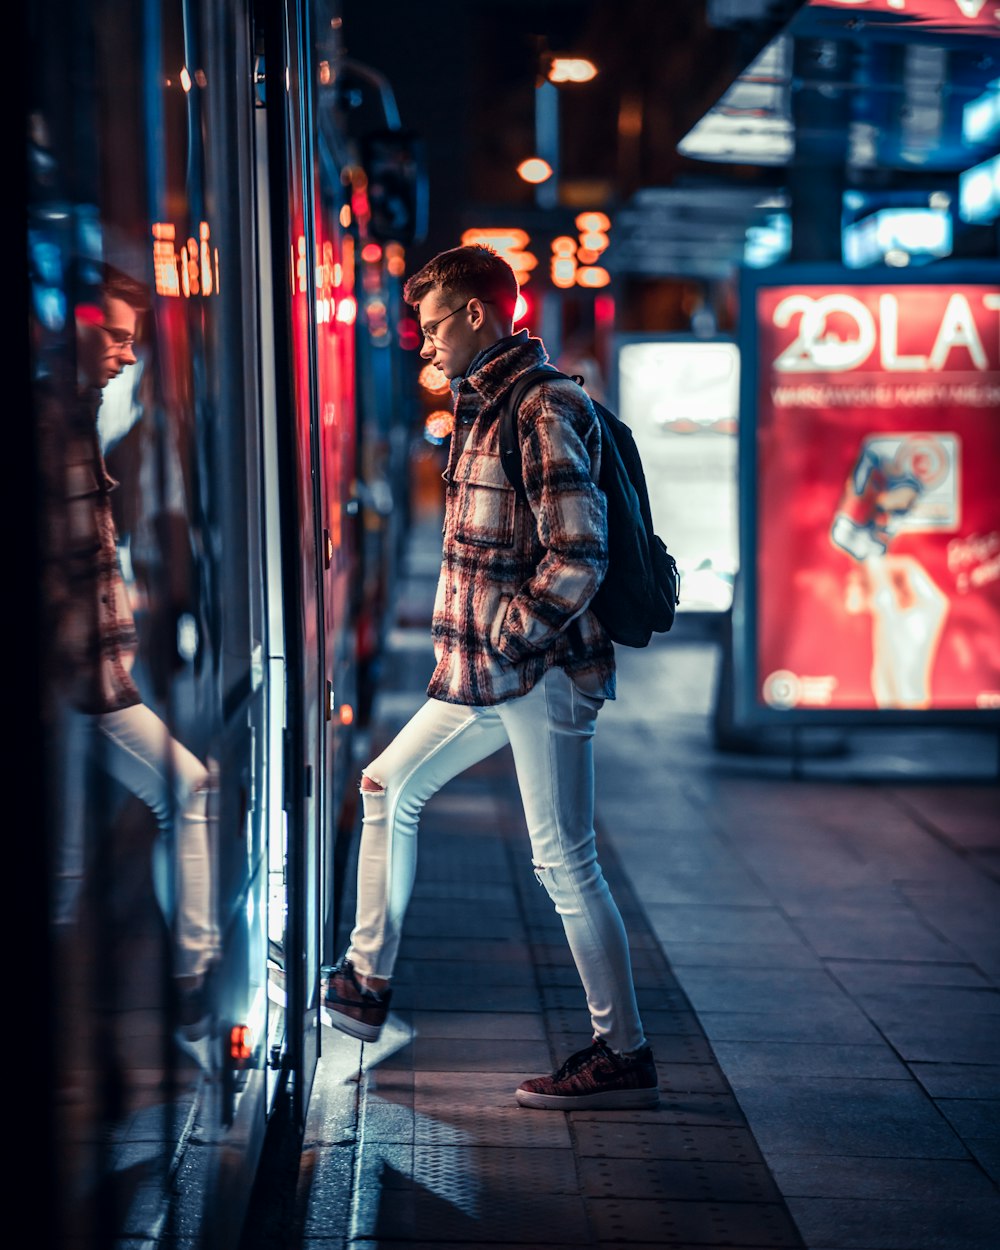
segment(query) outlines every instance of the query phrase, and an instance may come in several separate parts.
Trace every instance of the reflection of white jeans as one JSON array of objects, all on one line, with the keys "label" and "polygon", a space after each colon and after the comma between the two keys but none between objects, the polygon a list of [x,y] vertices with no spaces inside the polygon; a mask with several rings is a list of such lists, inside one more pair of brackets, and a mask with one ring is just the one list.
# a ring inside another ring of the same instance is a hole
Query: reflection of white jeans
[{"label": "reflection of white jeans", "polygon": [[364,818],[359,860],[357,920],[348,954],[358,973],[388,978],[393,970],[416,869],[418,819],[424,803],[450,779],[510,742],[526,817],[536,875],[552,899],[561,918],[586,993],[594,1031],[617,1051],[635,1050],[645,1041],[636,1005],[625,928],[597,861],[593,820],[593,733],[601,701],[580,691],[561,667],[553,667],[527,695],[490,707],[467,707],[429,699],[364,774],[384,789],[363,792]]},{"label": "reflection of white jeans", "polygon": [[189,751],[171,736],[166,725],[146,706],[141,704],[93,718],[100,738],[100,765],[119,783],[143,800],[151,808],[161,832],[153,854],[153,883],[164,916],[175,928],[175,976],[202,976],[219,949],[212,885],[212,848],[209,835],[208,805],[211,786],[209,770]]}]

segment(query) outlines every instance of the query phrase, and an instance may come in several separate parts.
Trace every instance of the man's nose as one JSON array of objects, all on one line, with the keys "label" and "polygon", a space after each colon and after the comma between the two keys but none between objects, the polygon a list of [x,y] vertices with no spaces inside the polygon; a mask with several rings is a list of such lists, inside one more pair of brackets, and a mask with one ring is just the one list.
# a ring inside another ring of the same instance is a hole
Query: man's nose
[{"label": "man's nose", "polygon": [[130,344],[126,344],[120,351],[120,358],[125,365],[129,365],[137,362],[137,358],[134,352],[134,345]]},{"label": "man's nose", "polygon": [[425,338],[419,354],[422,359],[429,360],[433,357],[435,349],[433,344],[429,340]]}]

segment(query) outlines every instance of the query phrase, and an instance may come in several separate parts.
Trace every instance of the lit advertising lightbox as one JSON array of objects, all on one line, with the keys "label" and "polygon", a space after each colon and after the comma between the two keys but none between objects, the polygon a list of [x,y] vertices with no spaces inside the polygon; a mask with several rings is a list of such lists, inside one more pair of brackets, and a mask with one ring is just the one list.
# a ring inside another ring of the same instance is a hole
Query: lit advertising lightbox
[{"label": "lit advertising lightbox", "polygon": [[744,377],[741,447],[741,545],[745,578],[734,620],[738,713],[743,719],[840,720],[874,719],[997,720],[1000,703],[1000,271],[985,260],[976,273],[940,265],[904,281],[886,269],[865,274],[786,268],[744,274],[741,311]]},{"label": "lit advertising lightbox", "polygon": [[738,556],[736,490],[737,466],[737,417],[739,398],[739,349],[732,341],[644,335],[617,339],[617,414],[631,427],[646,475],[654,527],[678,562],[682,577],[680,611],[721,611],[729,609]]}]

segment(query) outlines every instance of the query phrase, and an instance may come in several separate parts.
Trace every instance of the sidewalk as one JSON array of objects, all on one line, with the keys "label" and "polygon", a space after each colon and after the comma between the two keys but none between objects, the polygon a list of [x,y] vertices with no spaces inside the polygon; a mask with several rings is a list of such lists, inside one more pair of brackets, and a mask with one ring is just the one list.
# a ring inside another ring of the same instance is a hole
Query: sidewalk
[{"label": "sidewalk", "polygon": [[[985,1250],[1000,1245],[1000,890],[1000,791],[995,784],[950,785],[840,780],[856,773],[911,776],[991,769],[997,742],[988,735],[874,733],[854,735],[845,759],[807,764],[813,779],[787,780],[787,762],[722,757],[711,750],[709,731],[714,655],[703,643],[665,639],[650,656],[620,651],[620,701],[603,711],[598,740],[598,811],[655,933],[708,1039],[807,1246],[871,1250]],[[650,758],[656,762],[622,804],[622,774]]]},{"label": "sidewalk", "polygon": [[[372,1246],[824,1247],[833,1250],[992,1250],[1000,1241],[1000,1094],[997,787],[937,787],[837,780],[863,763],[897,774],[930,750],[934,766],[955,750],[961,765],[988,768],[996,744],[976,738],[901,741],[876,735],[819,779],[788,781],[786,763],[717,756],[708,737],[715,648],[680,631],[642,653],[620,649],[620,700],[604,709],[598,729],[598,812],[602,862],[630,934],[639,1000],[660,1071],[663,1106],[653,1113],[546,1113],[517,1108],[512,1091],[523,1077],[547,1071],[588,1040],[588,1018],[558,918],[533,876],[510,754],[504,751],[451,783],[424,811],[416,890],[398,967],[392,1017],[379,1043],[366,1047],[326,1029],[300,1169],[297,1224],[287,1244],[321,1247]],[[376,716],[375,750],[419,706],[431,664],[427,620],[437,567],[436,532],[416,531]]]}]

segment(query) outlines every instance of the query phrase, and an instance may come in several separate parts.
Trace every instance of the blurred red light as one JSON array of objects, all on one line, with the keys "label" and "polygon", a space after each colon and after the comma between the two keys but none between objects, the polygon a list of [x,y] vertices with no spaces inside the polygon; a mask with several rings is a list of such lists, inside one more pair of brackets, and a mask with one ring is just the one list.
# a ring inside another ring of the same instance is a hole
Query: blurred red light
[{"label": "blurred red light", "polygon": [[253,1042],[252,1031],[248,1025],[233,1025],[230,1032],[230,1056],[234,1062],[246,1062],[252,1057],[253,1049]]},{"label": "blurred red light", "polygon": [[411,317],[400,320],[398,328],[398,337],[400,345],[404,350],[411,351],[417,350],[421,346],[422,336],[419,326]]}]

